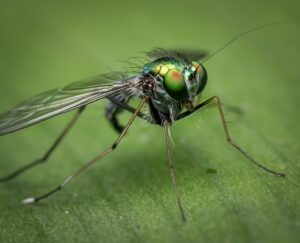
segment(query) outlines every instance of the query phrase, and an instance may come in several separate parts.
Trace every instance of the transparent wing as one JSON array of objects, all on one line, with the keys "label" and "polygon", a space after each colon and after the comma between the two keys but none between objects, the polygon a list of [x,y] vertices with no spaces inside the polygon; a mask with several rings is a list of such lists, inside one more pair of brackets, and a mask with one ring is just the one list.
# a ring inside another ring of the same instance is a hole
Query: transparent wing
[{"label": "transparent wing", "polygon": [[208,52],[201,50],[194,50],[184,49],[172,50],[160,48],[156,48],[146,53],[150,58],[155,59],[167,56],[180,57],[184,57],[189,59],[190,60],[195,61],[199,61],[204,58],[207,57],[208,53]]},{"label": "transparent wing", "polygon": [[108,74],[99,76],[86,80],[74,82],[63,88],[51,90],[40,94],[29,99],[21,103],[12,109],[0,115],[0,135],[2,135],[13,132],[37,123],[52,117],[89,104],[113,94],[126,91],[131,92],[137,92],[142,83],[141,77],[134,76],[127,78],[118,72],[113,74]]}]

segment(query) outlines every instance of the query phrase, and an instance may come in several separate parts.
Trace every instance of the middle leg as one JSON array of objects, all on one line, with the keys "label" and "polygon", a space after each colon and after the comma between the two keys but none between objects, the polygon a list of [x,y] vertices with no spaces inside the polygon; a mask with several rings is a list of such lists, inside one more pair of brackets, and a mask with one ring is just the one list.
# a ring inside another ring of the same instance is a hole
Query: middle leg
[{"label": "middle leg", "polygon": [[135,112],[133,114],[127,123],[122,132],[117,138],[113,144],[113,145],[97,156],[93,159],[89,161],[84,164],[77,170],[60,183],[58,186],[46,193],[40,196],[36,197],[31,197],[23,200],[22,203],[25,204],[30,204],[35,203],[41,200],[46,198],[62,189],[80,174],[92,165],[113,151],[118,145],[131,125],[144,104],[148,98],[149,97],[144,97],[141,101]]}]

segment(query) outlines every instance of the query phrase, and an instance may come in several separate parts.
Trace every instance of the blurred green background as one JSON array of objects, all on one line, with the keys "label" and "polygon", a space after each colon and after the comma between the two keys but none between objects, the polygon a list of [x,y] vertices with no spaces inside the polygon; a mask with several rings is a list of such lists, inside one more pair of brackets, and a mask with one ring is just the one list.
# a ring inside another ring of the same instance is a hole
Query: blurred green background
[{"label": "blurred green background", "polygon": [[[84,173],[66,189],[38,205],[25,206],[18,203],[21,199],[43,193],[54,186],[85,161],[93,157],[111,144],[116,135],[103,116],[104,101],[92,104],[48,162],[10,182],[0,185],[0,242],[243,242],[300,242],[300,193],[299,138],[300,76],[299,72],[300,48],[300,33],[298,24],[278,24],[251,34],[239,40],[205,64],[210,77],[203,98],[218,94],[225,104],[247,107],[247,112],[241,115],[229,113],[228,120],[233,122],[229,126],[233,138],[254,157],[269,167],[287,173],[287,179],[277,178],[253,166],[240,155],[226,144],[216,109],[208,109],[172,126],[172,132],[175,143],[174,159],[178,186],[189,223],[183,224],[171,188],[162,129],[156,126],[146,126],[138,119],[120,146],[115,152]],[[170,1],[42,1],[0,0],[0,112],[4,111],[21,101],[39,92],[68,84],[69,82],[124,67],[120,61],[155,47],[200,49],[212,52],[236,35],[258,25],[280,20],[299,21],[300,1],[290,1]],[[0,168],[1,176],[42,155],[51,144],[73,114],[65,114],[30,128],[0,138]],[[122,119],[126,120],[129,115],[123,114]]]}]

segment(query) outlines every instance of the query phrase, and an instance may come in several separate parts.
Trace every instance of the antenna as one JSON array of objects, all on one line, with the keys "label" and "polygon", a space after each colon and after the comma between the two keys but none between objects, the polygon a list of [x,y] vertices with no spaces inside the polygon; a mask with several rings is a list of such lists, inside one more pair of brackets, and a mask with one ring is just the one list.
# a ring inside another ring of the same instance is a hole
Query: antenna
[{"label": "antenna", "polygon": [[278,24],[291,23],[295,23],[297,22],[289,21],[276,21],[278,22],[274,22],[258,26],[242,33],[241,33],[233,38],[224,45],[218,49],[206,58],[201,62],[202,64],[216,55],[227,47],[235,41],[240,38],[251,33],[267,27]]}]

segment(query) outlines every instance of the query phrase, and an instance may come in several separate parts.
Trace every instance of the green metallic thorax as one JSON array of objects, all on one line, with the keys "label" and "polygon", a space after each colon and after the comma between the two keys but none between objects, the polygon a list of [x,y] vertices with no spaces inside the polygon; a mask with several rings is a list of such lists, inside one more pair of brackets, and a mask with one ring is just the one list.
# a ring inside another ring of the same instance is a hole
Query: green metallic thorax
[{"label": "green metallic thorax", "polygon": [[165,78],[168,72],[174,69],[180,72],[182,71],[183,65],[173,58],[161,58],[149,63],[145,64],[142,71],[143,75],[149,75],[154,76],[157,80],[162,82]]}]

